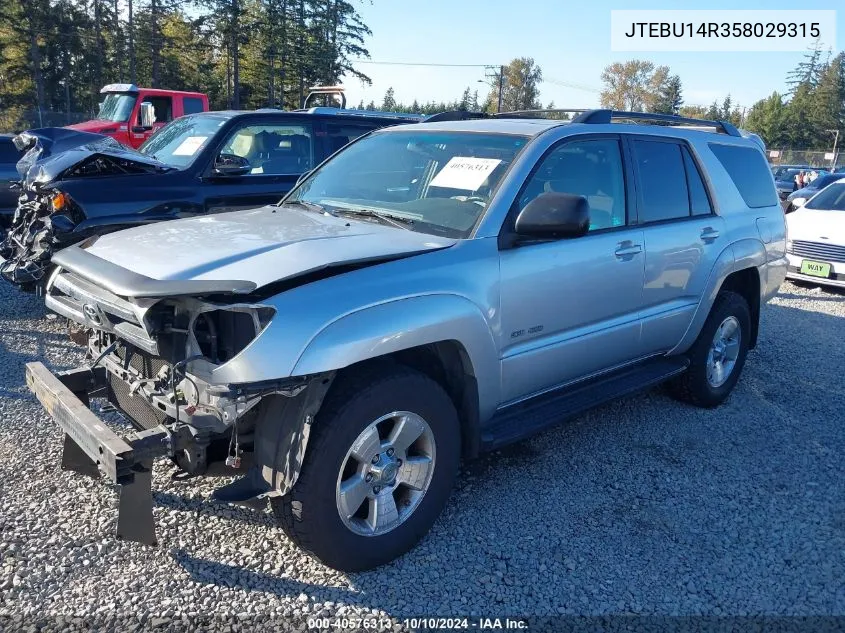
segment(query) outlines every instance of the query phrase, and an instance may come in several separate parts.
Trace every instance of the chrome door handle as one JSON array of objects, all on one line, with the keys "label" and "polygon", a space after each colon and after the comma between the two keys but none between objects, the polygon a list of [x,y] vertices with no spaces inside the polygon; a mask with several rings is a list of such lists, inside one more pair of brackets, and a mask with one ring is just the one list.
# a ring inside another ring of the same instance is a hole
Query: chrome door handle
[{"label": "chrome door handle", "polygon": [[640,244],[635,244],[629,241],[618,243],[618,247],[615,251],[615,256],[619,259],[626,260],[642,252],[642,248]]},{"label": "chrome door handle", "polygon": [[702,230],[700,235],[701,239],[706,242],[712,242],[720,236],[720,231],[716,230],[711,227],[707,227]]}]

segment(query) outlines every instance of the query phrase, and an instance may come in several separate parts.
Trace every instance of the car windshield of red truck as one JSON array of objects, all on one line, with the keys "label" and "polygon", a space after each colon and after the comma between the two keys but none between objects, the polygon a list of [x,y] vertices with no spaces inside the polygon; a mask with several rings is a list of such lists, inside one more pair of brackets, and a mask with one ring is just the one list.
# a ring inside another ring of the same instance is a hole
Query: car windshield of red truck
[{"label": "car windshield of red truck", "polygon": [[102,103],[96,119],[118,122],[128,122],[134,107],[137,98],[137,94],[117,93],[108,93]]}]

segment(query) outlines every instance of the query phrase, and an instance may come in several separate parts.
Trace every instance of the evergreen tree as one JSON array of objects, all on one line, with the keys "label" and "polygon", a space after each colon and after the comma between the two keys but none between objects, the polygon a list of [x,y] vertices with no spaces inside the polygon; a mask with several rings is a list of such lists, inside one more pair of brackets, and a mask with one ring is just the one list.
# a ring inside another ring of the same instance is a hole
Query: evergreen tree
[{"label": "evergreen tree", "polygon": [[682,93],[682,84],[679,75],[671,75],[658,87],[655,100],[649,111],[658,113],[675,114],[679,114],[683,102]]},{"label": "evergreen tree", "polygon": [[382,103],[381,110],[388,111],[395,111],[397,104],[395,99],[393,87],[389,87],[386,92]]},{"label": "evergreen tree", "polygon": [[801,84],[808,84],[814,87],[818,81],[821,69],[821,58],[822,46],[818,38],[804,57],[804,60],[797,65],[787,76],[787,84],[790,88],[788,94],[793,95]]}]

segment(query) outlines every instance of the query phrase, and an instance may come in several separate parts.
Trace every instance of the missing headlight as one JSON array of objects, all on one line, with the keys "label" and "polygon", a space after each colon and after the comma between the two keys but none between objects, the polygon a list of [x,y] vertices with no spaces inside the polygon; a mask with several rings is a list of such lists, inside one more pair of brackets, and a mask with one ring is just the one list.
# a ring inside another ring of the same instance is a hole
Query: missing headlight
[{"label": "missing headlight", "polygon": [[243,350],[269,322],[273,313],[273,309],[260,308],[256,310],[214,310],[203,312],[196,317],[193,326],[193,333],[200,351],[210,361],[217,364],[225,363]]}]

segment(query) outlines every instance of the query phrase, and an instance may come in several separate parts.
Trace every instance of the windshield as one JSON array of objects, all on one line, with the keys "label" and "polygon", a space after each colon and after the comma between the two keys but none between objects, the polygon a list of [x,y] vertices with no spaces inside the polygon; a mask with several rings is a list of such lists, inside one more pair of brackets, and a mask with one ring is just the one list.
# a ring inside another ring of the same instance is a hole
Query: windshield
[{"label": "windshield", "polygon": [[834,183],[823,190],[811,199],[804,207],[808,209],[829,210],[845,211],[845,183]]},{"label": "windshield", "polygon": [[828,174],[830,175],[821,175],[811,182],[808,188],[815,189],[822,189],[833,182],[835,182],[840,179],[842,179],[842,175]]},{"label": "windshield", "polygon": [[130,117],[137,99],[137,94],[121,93],[108,93],[102,103],[96,119],[118,122],[127,122]]},{"label": "windshield", "polygon": [[189,166],[194,161],[201,151],[228,119],[206,115],[188,115],[175,120],[162,128],[139,148],[140,152],[176,168],[183,168]]},{"label": "windshield", "polygon": [[319,169],[288,196],[284,202],[301,202],[317,204],[331,211],[374,211],[412,220],[408,229],[453,237],[466,237],[484,212],[496,187],[510,164],[528,139],[523,136],[461,132],[434,132],[414,130],[375,133],[351,145]]}]

